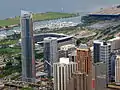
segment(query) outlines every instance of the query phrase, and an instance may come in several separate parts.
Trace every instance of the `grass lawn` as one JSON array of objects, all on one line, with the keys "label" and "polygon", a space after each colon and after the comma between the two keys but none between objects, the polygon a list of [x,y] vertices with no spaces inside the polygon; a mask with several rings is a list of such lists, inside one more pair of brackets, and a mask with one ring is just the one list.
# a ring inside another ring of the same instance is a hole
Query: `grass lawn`
[{"label": "grass lawn", "polygon": [[[33,14],[33,19],[34,21],[43,20],[48,20],[52,19],[63,18],[75,16],[75,14],[64,13],[54,12],[48,12],[46,13],[39,13]],[[20,17],[18,16],[14,17],[16,18],[8,18],[4,20],[0,20],[0,25],[1,27],[6,26],[12,25],[19,24],[20,20],[19,21]]]},{"label": "grass lawn", "polygon": [[21,52],[21,49],[19,48],[1,48],[0,51],[0,55],[8,54],[9,55],[16,54]]},{"label": "grass lawn", "polygon": [[15,44],[19,41],[17,40],[2,40],[1,42],[0,40],[0,45],[10,45]]}]

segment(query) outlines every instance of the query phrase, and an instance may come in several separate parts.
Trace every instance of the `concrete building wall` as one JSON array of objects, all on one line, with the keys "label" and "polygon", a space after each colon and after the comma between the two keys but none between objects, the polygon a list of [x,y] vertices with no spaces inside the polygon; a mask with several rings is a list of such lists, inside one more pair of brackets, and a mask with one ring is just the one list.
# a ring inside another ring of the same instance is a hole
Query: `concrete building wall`
[{"label": "concrete building wall", "polygon": [[91,52],[89,48],[85,49],[79,49],[78,47],[77,52],[76,61],[78,64],[78,71],[80,71],[82,73],[88,73],[86,74],[91,73],[92,65],[92,61]]},{"label": "concrete building wall", "polygon": [[72,77],[72,73],[76,71],[77,71],[77,63],[73,62],[63,63],[57,62],[59,63],[54,63],[53,67],[53,71],[54,83],[54,90],[67,90],[67,84],[71,78]]},{"label": "concrete building wall", "polygon": [[117,55],[117,57],[115,63],[115,83],[118,85],[120,85],[120,55]]},{"label": "concrete building wall", "polygon": [[74,72],[72,75],[72,77],[69,82],[67,86],[68,87],[67,90],[91,90],[90,85],[89,79],[88,75],[84,74],[80,72]]},{"label": "concrete building wall", "polygon": [[85,45],[81,45],[80,48],[77,48],[77,54],[76,58],[77,56],[76,61],[78,64],[78,71],[85,74],[86,75],[88,75],[87,80],[88,85],[87,83],[88,86],[87,86],[89,89],[90,90],[92,89],[92,83],[91,85],[92,81],[92,58],[90,48],[89,48]]},{"label": "concrete building wall", "polygon": [[58,58],[57,45],[57,39],[55,38],[47,37],[49,38],[45,38],[44,41],[44,53],[45,67],[45,72],[49,73],[48,74],[48,76],[53,76],[53,68],[52,67],[53,63],[54,63],[58,62]]}]

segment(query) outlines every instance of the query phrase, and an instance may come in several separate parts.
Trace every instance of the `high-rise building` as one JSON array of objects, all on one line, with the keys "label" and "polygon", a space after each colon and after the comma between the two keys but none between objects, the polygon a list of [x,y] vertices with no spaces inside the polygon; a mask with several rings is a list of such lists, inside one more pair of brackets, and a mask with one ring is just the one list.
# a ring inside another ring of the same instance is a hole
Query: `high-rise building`
[{"label": "high-rise building", "polygon": [[69,62],[69,58],[60,58],[60,62],[56,63],[54,63],[53,68],[54,83],[54,90],[67,90],[67,87],[68,83],[72,76],[72,73],[77,71],[77,63],[75,62]]},{"label": "high-rise building", "polygon": [[114,82],[115,80],[115,63],[116,57],[116,53],[112,52],[110,55],[110,60],[111,62],[109,64],[109,82]]},{"label": "high-rise building", "polygon": [[111,66],[110,68],[111,64],[111,44],[103,41],[95,40],[94,43],[94,56],[93,54],[94,58],[94,63],[100,62],[104,62],[106,65],[106,84],[107,82],[107,85],[110,80],[109,76],[110,78],[109,73],[111,69],[110,70]]},{"label": "high-rise building", "polygon": [[118,85],[120,85],[120,55],[117,55],[115,63],[115,83]]},{"label": "high-rise building", "polygon": [[112,39],[111,39],[108,41],[111,45],[111,51],[113,52],[114,51],[118,51],[120,48],[120,37],[116,37]]},{"label": "high-rise building", "polygon": [[109,43],[97,40],[95,40],[94,43],[94,54],[93,52],[94,56],[93,54],[94,59],[94,63],[99,62],[105,62],[110,60],[111,46],[111,44]]},{"label": "high-rise building", "polygon": [[92,88],[92,84],[91,86],[92,80],[92,59],[90,47],[89,49],[88,46],[85,44],[81,44],[79,48],[77,48],[77,54],[76,58],[77,56],[76,61],[78,64],[78,71],[82,73],[86,73],[84,74],[88,75],[89,79],[88,77],[88,80],[89,83],[87,87],[89,87],[89,90],[93,89]]},{"label": "high-rise building", "polygon": [[59,58],[64,57],[68,58],[69,57],[69,53],[70,55],[74,50],[75,52],[76,48],[74,44],[67,44],[69,45],[64,45],[60,47],[59,54]]},{"label": "high-rise building", "polygon": [[76,61],[78,64],[78,71],[80,71],[82,73],[87,73],[85,74],[91,73],[92,67],[92,60],[90,48],[88,48],[86,44],[81,44],[79,48],[77,48],[77,52]]},{"label": "high-rise building", "polygon": [[94,63],[100,62],[100,48],[101,42],[100,42],[97,40],[93,42],[93,55]]},{"label": "high-rise building", "polygon": [[58,56],[57,43],[57,38],[49,37],[45,38],[44,39],[44,59],[45,63],[44,61],[45,70],[44,70],[47,74],[48,72],[48,77],[49,77],[53,76],[53,63],[59,62],[58,61]]},{"label": "high-rise building", "polygon": [[36,73],[35,70],[35,63],[34,52],[33,48],[34,49],[33,33],[33,29],[32,14],[30,12],[22,11],[21,12],[21,22],[20,20],[22,34],[21,36],[22,42],[22,46],[21,44],[22,48],[22,77],[23,81],[34,82],[35,82]]},{"label": "high-rise building", "polygon": [[89,79],[88,81],[88,75],[85,74],[80,72],[74,72],[72,75],[72,77],[69,82],[67,86],[67,90],[90,90],[89,85],[89,81],[88,83]]}]

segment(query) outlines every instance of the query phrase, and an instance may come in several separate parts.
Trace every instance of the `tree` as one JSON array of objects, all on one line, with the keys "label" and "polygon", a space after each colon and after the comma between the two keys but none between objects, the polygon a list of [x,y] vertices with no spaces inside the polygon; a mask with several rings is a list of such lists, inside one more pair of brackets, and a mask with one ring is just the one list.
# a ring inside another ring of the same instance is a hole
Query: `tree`
[{"label": "tree", "polygon": [[25,87],[20,90],[34,90],[30,87]]}]

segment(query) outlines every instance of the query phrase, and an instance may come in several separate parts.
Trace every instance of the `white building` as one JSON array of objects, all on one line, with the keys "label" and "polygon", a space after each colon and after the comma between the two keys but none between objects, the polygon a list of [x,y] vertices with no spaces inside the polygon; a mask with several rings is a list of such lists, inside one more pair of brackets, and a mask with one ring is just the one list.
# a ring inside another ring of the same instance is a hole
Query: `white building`
[{"label": "white building", "polygon": [[74,51],[76,51],[76,46],[73,44],[66,44],[68,45],[64,45],[60,47],[59,54],[59,58],[64,57],[68,58],[69,57],[69,53],[70,54]]},{"label": "white building", "polygon": [[49,37],[45,38],[44,39],[44,54],[45,68],[45,72],[48,73],[48,76],[53,76],[53,68],[52,67],[53,63],[59,62],[58,61],[58,57],[57,44],[57,38]]},{"label": "white building", "polygon": [[120,37],[116,37],[112,39],[111,39],[108,41],[111,45],[111,50],[114,51],[119,50],[120,48]]},{"label": "white building", "polygon": [[54,83],[54,90],[67,90],[67,85],[72,76],[72,73],[76,71],[77,71],[77,66],[78,66],[76,62],[69,62],[69,58],[60,58],[60,62],[56,63],[54,63],[53,68]]},{"label": "white building", "polygon": [[115,83],[118,85],[120,85],[120,55],[117,55],[117,57],[115,63]]}]

